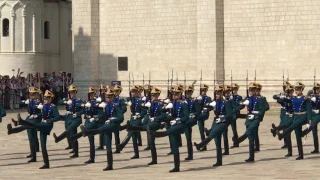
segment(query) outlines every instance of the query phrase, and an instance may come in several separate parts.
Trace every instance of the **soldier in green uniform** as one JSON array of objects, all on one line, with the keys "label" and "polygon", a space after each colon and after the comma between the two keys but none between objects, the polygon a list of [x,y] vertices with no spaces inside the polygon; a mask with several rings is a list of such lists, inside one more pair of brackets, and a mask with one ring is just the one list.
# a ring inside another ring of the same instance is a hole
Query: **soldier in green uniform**
[{"label": "soldier in green uniform", "polygon": [[[280,93],[279,95],[274,95],[273,98],[277,100],[277,103],[281,104],[282,107],[280,112],[281,112],[280,116],[281,120],[279,125],[277,128],[273,122],[271,132],[275,138],[276,134],[276,132],[279,131],[284,130],[290,126],[293,122],[293,106],[291,102],[286,102],[282,99],[286,98],[290,98],[293,96],[294,90],[294,86],[290,85],[289,85],[283,90],[287,93],[285,94]],[[288,133],[286,137],[284,138],[285,140],[285,146],[288,150],[288,154],[284,156],[286,157],[291,157],[292,155],[292,150],[291,133]]]},{"label": "soldier in green uniform", "polygon": [[80,127],[83,134],[83,136],[93,136],[97,134],[104,133],[105,137],[104,136],[107,153],[107,162],[108,164],[104,171],[111,170],[113,170],[113,165],[112,144],[112,133],[113,133],[118,130],[119,126],[123,121],[124,117],[122,111],[119,106],[115,104],[113,99],[115,95],[112,89],[108,89],[106,93],[106,103],[102,102],[98,107],[102,108],[105,114],[106,120],[104,125],[99,127],[98,129],[86,129],[85,127],[81,125]]},{"label": "soldier in green uniform", "polygon": [[[151,104],[151,93],[150,95],[152,88],[153,90],[153,86],[152,86],[148,84],[144,85],[144,91],[143,89],[144,95],[142,99],[143,103],[145,103],[150,102]],[[147,147],[143,150],[150,150],[149,139],[148,141]],[[150,138],[148,137],[146,138],[148,139]],[[148,132],[147,135],[148,136]]]},{"label": "soldier in green uniform", "polygon": [[[111,87],[107,86],[101,84],[99,90],[99,94],[100,95],[96,96],[96,101],[98,104],[102,102],[105,102],[105,92]],[[103,150],[104,148],[104,133],[100,133],[102,134],[99,134],[99,146],[95,149],[98,150]],[[99,122],[99,126],[100,126],[104,125],[104,121],[105,119],[106,118],[102,117],[103,118],[98,121]]]},{"label": "soldier in green uniform", "polygon": [[53,127],[53,123],[59,121],[60,117],[58,110],[58,109],[55,105],[51,103],[54,98],[54,97],[53,93],[47,90],[44,95],[44,105],[40,104],[37,108],[42,110],[41,114],[42,120],[40,123],[26,120],[25,121],[21,119],[20,114],[18,114],[19,125],[20,124],[29,128],[35,129],[40,131],[40,137],[42,153],[44,164],[40,169],[46,169],[50,167],[46,144],[47,144],[47,137],[50,133]]},{"label": "soldier in green uniform", "polygon": [[302,137],[306,136],[308,133],[312,131],[313,135],[314,146],[314,150],[311,152],[312,154],[317,153],[319,153],[319,148],[318,133],[317,126],[320,121],[320,116],[319,112],[320,106],[320,98],[319,94],[320,88],[320,84],[318,83],[316,83],[313,89],[313,92],[310,97],[312,108],[312,120],[310,126],[302,132]]},{"label": "soldier in green uniform", "polygon": [[6,110],[4,108],[2,104],[0,104],[0,124],[2,122],[2,118],[6,116]]},{"label": "soldier in green uniform", "polygon": [[[67,137],[69,141],[71,137],[77,134],[77,128],[82,122],[82,120],[81,115],[84,114],[84,109],[81,105],[83,104],[83,102],[80,98],[76,98],[76,95],[78,90],[74,85],[70,85],[68,89],[68,94],[69,92],[70,99],[66,99],[62,100],[59,101],[59,104],[65,104],[67,112],[66,113],[63,117],[63,119],[65,119],[67,125],[66,129],[63,133],[58,136],[57,137],[55,133],[52,133],[56,143],[57,143]],[[74,158],[79,157],[78,151],[79,149],[77,140],[73,140],[75,141],[72,141],[73,155],[69,158]]]},{"label": "soldier in green uniform", "polygon": [[278,131],[277,130],[278,139],[281,140],[294,130],[295,131],[297,144],[299,155],[296,159],[296,160],[300,160],[304,158],[303,153],[303,147],[301,137],[302,139],[302,126],[307,123],[311,122],[312,116],[312,110],[310,100],[308,97],[304,96],[303,93],[304,87],[305,87],[303,83],[299,82],[297,82],[295,86],[295,90],[296,96],[293,96],[289,98],[282,97],[282,98],[285,102],[292,103],[294,112],[293,118],[294,116],[293,122],[282,134]]},{"label": "soldier in green uniform", "polygon": [[[143,111],[141,107],[142,104],[141,99],[138,95],[139,88],[140,87],[135,85],[131,88],[130,92],[131,94],[130,101],[126,104],[130,107],[131,113],[130,120],[129,120],[131,125],[134,126],[141,126],[141,121],[144,116],[146,111]],[[128,132],[128,133],[124,140],[118,145],[117,146],[116,151],[122,151],[122,150],[127,144],[131,138],[132,137],[134,153],[134,156],[130,158],[132,159],[136,159],[139,158],[138,140],[138,136],[139,132]]]},{"label": "soldier in green uniform", "polygon": [[[260,98],[259,102],[262,104],[265,109],[264,112],[260,117],[260,121],[262,122],[264,117],[264,113],[270,109],[269,105],[265,97],[261,95],[262,85],[258,83],[256,83],[257,85],[257,91],[256,96]],[[256,132],[255,139],[255,151],[260,151],[260,143],[259,136],[258,131],[259,133],[259,126]]]},{"label": "soldier in green uniform", "polygon": [[[142,126],[131,126],[129,122],[127,125],[127,131],[131,132],[135,132],[146,131],[148,127],[149,128],[153,131],[160,129],[161,123],[162,122],[164,121],[166,117],[165,113],[162,112],[163,107],[162,103],[158,99],[160,95],[161,91],[157,88],[153,88],[151,91],[151,101],[149,101],[143,104],[143,109],[144,109],[148,110],[143,119]],[[157,154],[154,137],[148,135],[148,143],[150,147],[152,160],[148,165],[158,164],[157,163]]]},{"label": "soldier in green uniform", "polygon": [[[80,105],[85,108],[85,125],[86,129],[97,129],[101,123],[99,123],[100,120],[104,118],[104,113],[102,109],[98,107],[100,106],[99,105],[94,97],[95,97],[96,91],[94,88],[90,87],[89,86],[88,95],[88,101],[87,101],[83,104]],[[90,146],[90,159],[84,163],[88,164],[93,163],[95,163],[95,151],[94,136],[88,136],[88,138]],[[70,137],[69,140],[73,142],[81,137],[82,137],[82,132],[80,132]]]},{"label": "soldier in green uniform", "polygon": [[[200,135],[202,142],[205,138],[205,122],[209,117],[209,112],[214,109],[213,108],[209,106],[206,105],[212,102],[212,101],[211,97],[207,96],[207,93],[209,86],[205,84],[201,84],[200,87],[200,96],[198,96],[197,100],[199,101],[201,113],[198,118],[198,124]],[[207,147],[205,146],[200,150],[202,151],[206,151],[207,149]]]},{"label": "soldier in green uniform", "polygon": [[[244,106],[240,106],[240,102],[242,101],[242,96],[238,95],[238,91],[240,87],[238,84],[234,83],[232,83],[231,86],[232,90],[232,94],[231,99],[235,102],[238,107],[237,108],[239,109],[235,116],[233,121],[231,121],[231,126],[233,134],[233,138],[238,138],[237,127],[237,122],[236,124],[238,114],[240,114],[240,110],[244,108]],[[239,147],[239,144],[232,144],[234,145],[230,147],[233,148]]]},{"label": "soldier in green uniform", "polygon": [[194,86],[192,85],[188,86],[187,86],[185,90],[185,102],[187,103],[189,112],[190,113],[188,121],[186,122],[185,133],[187,143],[187,147],[188,157],[184,159],[187,160],[193,160],[193,156],[192,137],[192,127],[197,124],[197,118],[199,117],[200,113],[200,106],[199,101],[196,100],[192,98],[192,95],[194,91]]},{"label": "soldier in green uniform", "polygon": [[253,162],[254,160],[255,149],[255,145],[254,145],[258,129],[261,119],[260,119],[264,114],[266,109],[263,101],[259,100],[262,99],[256,96],[257,90],[257,86],[259,86],[255,83],[250,83],[249,86],[249,97],[248,97],[242,102],[239,104],[247,106],[247,110],[248,110],[246,121],[245,123],[246,127],[246,131],[243,135],[236,139],[236,138],[233,139],[234,143],[238,144],[245,140],[247,137],[249,140],[249,158],[244,161],[249,162]]},{"label": "soldier in green uniform", "polygon": [[[26,121],[28,121],[36,123],[40,123],[42,118],[41,109],[37,108],[40,104],[42,105],[40,101],[40,96],[41,90],[38,88],[34,87],[30,87],[29,90],[29,94],[30,98],[25,101],[20,102],[28,105],[28,111],[29,115],[27,116]],[[36,162],[36,153],[38,148],[37,146],[38,142],[37,131],[36,129],[25,127],[27,126],[22,126],[14,128],[13,129],[11,124],[8,124],[7,127],[8,131],[8,135],[18,133],[27,130],[30,147],[31,154],[26,157],[31,157],[31,159],[27,162]]]},{"label": "soldier in green uniform", "polygon": [[212,166],[221,166],[222,164],[222,153],[221,142],[222,134],[227,130],[228,126],[232,120],[235,112],[233,106],[233,101],[231,100],[224,100],[223,98],[223,94],[224,88],[222,85],[218,85],[215,89],[216,100],[211,102],[209,105],[214,108],[215,117],[208,137],[200,143],[199,144],[195,143],[193,144],[195,145],[197,150],[200,150],[205,146],[213,139],[215,139],[217,155],[217,162]]},{"label": "soldier in green uniform", "polygon": [[[120,107],[121,110],[123,115],[127,112],[127,109],[125,101],[123,98],[120,98],[120,95],[123,89],[122,88],[120,85],[115,85],[113,88],[113,89],[115,96],[113,99],[115,104]],[[115,140],[115,145],[118,146],[116,145],[120,144],[120,138],[119,133],[120,133],[119,129],[120,128],[120,124],[119,124],[119,128],[117,128],[117,131],[114,132]],[[116,150],[114,153],[119,153],[121,152]]]},{"label": "soldier in green uniform", "polygon": [[171,124],[170,128],[163,132],[157,132],[153,131],[149,128],[147,128],[148,134],[156,138],[159,137],[171,136],[172,144],[172,148],[174,159],[174,168],[168,172],[179,172],[180,170],[180,164],[179,143],[179,137],[183,132],[184,134],[185,127],[185,123],[188,121],[189,117],[189,112],[187,104],[182,101],[181,102],[181,97],[183,90],[178,86],[173,89],[173,101],[166,106],[165,109],[170,110],[170,114],[169,114],[171,118],[170,124]]}]

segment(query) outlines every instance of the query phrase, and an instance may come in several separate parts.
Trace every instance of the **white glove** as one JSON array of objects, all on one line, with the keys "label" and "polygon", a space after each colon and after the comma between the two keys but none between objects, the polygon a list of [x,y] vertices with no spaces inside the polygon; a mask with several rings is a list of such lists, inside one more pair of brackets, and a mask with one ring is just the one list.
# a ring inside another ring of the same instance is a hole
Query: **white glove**
[{"label": "white glove", "polygon": [[319,114],[319,110],[314,110],[314,113]]},{"label": "white glove", "polygon": [[219,117],[217,120],[216,118],[216,123],[220,123],[221,121],[221,119]]},{"label": "white glove", "polygon": [[151,107],[151,103],[149,102],[148,102],[143,106],[150,108]]},{"label": "white glove", "polygon": [[135,115],[133,116],[132,116],[135,121],[137,118],[137,116]]},{"label": "white glove", "polygon": [[202,96],[200,94],[197,98],[197,100],[201,101],[202,100]]},{"label": "white glove", "polygon": [[99,104],[100,109],[101,108],[105,108],[106,107],[106,103],[102,102],[103,103]]},{"label": "white glove", "polygon": [[73,114],[73,118],[76,118],[77,116],[77,114]]},{"label": "white glove", "polygon": [[28,98],[25,102],[25,104],[30,104],[28,103],[30,102]]},{"label": "white glove", "polygon": [[282,99],[284,99],[286,97],[285,94],[281,93],[280,94],[279,98]]},{"label": "white glove", "polygon": [[254,115],[250,114],[249,116],[248,114],[248,119],[250,120],[254,119]]},{"label": "white glove", "polygon": [[142,99],[142,101],[146,101],[146,97],[145,95]]},{"label": "white glove", "polygon": [[85,105],[85,107],[90,108],[91,107],[91,103],[89,102],[88,101]]},{"label": "white glove", "polygon": [[68,105],[71,105],[72,104],[72,100],[69,99],[67,102]]},{"label": "white glove", "polygon": [[207,108],[203,108],[204,112],[205,111],[209,110]]},{"label": "white glove", "polygon": [[102,101],[101,97],[98,97],[96,100],[96,102],[101,102]]},{"label": "white glove", "polygon": [[149,119],[151,120],[149,121],[154,122],[154,117]]},{"label": "white glove", "polygon": [[33,119],[34,118],[32,114],[31,116],[30,114],[29,119]]},{"label": "white glove", "polygon": [[214,101],[213,101],[208,105],[214,107],[216,106],[216,102]]},{"label": "white glove", "polygon": [[94,118],[90,118],[89,121],[92,122],[94,121]]},{"label": "white glove", "polygon": [[182,120],[179,118],[174,119],[177,121],[178,121]]},{"label": "white glove", "polygon": [[64,101],[67,99],[65,98],[61,99]]},{"label": "white glove", "polygon": [[312,126],[310,124],[306,124],[308,130],[310,127]]},{"label": "white glove", "polygon": [[233,98],[232,94],[230,97],[230,100],[234,99]]},{"label": "white glove", "polygon": [[130,101],[128,102],[126,102],[127,107],[128,106],[131,106],[132,104],[132,102]]},{"label": "white glove", "polygon": [[176,120],[171,120],[170,123],[171,126],[175,125],[177,123]]},{"label": "white glove", "polygon": [[110,120],[108,120],[104,123],[107,124],[111,123],[110,122]]},{"label": "white glove", "polygon": [[173,104],[171,103],[169,103],[165,108],[165,109],[169,109],[173,108]]},{"label": "white glove", "polygon": [[170,103],[170,99],[166,99],[165,101],[164,99],[164,103],[169,104]]},{"label": "white glove", "polygon": [[311,100],[311,101],[316,102],[316,97],[312,97]]},{"label": "white glove", "polygon": [[249,100],[245,100],[242,104],[248,106],[249,104]]},{"label": "white glove", "polygon": [[43,106],[41,102],[37,107],[37,108],[42,110],[43,108]]}]

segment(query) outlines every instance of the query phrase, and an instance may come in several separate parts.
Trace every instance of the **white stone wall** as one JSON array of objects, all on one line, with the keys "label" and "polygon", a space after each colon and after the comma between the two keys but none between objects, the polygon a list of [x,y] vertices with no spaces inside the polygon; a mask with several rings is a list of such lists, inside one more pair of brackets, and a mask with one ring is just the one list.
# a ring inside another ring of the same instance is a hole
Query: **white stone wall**
[{"label": "white stone wall", "polygon": [[[20,67],[23,72],[50,72],[54,71],[58,72],[61,70],[71,72],[72,70],[71,34],[69,28],[71,21],[71,4],[63,2],[57,3],[43,3],[43,0],[5,0],[7,1],[0,0],[0,10],[1,30],[2,32],[2,20],[7,17],[10,21],[10,33],[9,37],[3,37],[1,32],[0,41],[0,60],[2,65],[0,74],[11,74],[12,67],[16,69]],[[44,21],[50,21],[50,39],[44,39]],[[36,57],[33,62],[35,65],[31,65],[33,56]],[[29,67],[29,69],[23,69],[22,67],[26,68]],[[25,61],[27,65],[22,64]],[[64,49],[60,51],[62,47]]]}]

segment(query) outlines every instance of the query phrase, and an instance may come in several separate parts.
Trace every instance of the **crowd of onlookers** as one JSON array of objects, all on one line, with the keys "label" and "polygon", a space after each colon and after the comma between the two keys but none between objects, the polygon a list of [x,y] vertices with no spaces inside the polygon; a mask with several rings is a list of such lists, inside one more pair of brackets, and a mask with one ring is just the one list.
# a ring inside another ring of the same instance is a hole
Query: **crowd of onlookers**
[{"label": "crowd of onlookers", "polygon": [[11,76],[11,77],[7,75],[3,76],[0,75],[0,98],[1,96],[0,103],[7,109],[16,109],[21,107],[20,101],[28,98],[28,87],[36,87],[40,88],[43,93],[47,90],[52,91],[55,95],[57,100],[62,98],[67,97],[67,87],[71,84],[73,80],[70,73],[61,72],[58,74],[54,72],[50,73],[45,73],[41,76],[40,73],[30,74],[26,75],[28,76],[23,76],[23,72],[18,72],[17,76]]}]

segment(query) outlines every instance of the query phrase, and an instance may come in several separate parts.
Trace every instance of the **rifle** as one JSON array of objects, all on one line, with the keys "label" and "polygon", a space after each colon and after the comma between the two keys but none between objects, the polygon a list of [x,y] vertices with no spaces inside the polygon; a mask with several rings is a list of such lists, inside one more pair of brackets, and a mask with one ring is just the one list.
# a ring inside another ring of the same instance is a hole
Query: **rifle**
[{"label": "rifle", "polygon": [[231,89],[232,97],[234,95],[233,92],[232,81],[233,83],[232,79],[233,81],[232,72],[232,68],[231,71]]},{"label": "rifle", "polygon": [[167,88],[168,88],[167,93],[167,97],[169,98],[170,97],[170,93],[169,80],[170,82],[169,76],[169,72],[168,70],[168,75]]},{"label": "rifle", "polygon": [[255,69],[255,74],[254,81],[256,84],[256,71]]},{"label": "rifle", "polygon": [[216,80],[216,72],[214,69],[214,88],[213,86],[214,98],[213,96],[214,100],[215,102],[216,100],[216,91],[215,90],[216,82],[215,78]]},{"label": "rifle", "polygon": [[186,98],[186,74],[184,70],[184,85],[185,89],[184,94]]},{"label": "rifle", "polygon": [[286,86],[285,88],[284,75],[284,69],[283,71],[283,77],[282,75],[283,81],[283,90],[285,93]]},{"label": "rifle", "polygon": [[248,83],[248,69],[247,71],[246,84],[246,94],[247,100],[249,98],[249,94]]},{"label": "rifle", "polygon": [[[130,101],[132,102],[131,88],[131,83],[130,72],[129,75],[129,93]],[[134,112],[131,110],[133,110],[131,106],[130,107],[131,112]]]},{"label": "rifle", "polygon": [[316,90],[315,85],[316,87],[316,81],[315,83],[316,79],[315,81],[316,77],[316,68],[314,68],[314,81],[313,94],[316,95]]},{"label": "rifle", "polygon": [[201,92],[202,78],[202,71],[201,69],[201,74],[199,88],[199,93],[201,96]]},{"label": "rifle", "polygon": [[[144,72],[143,74],[143,87],[144,85]],[[146,96],[146,93],[144,89],[144,96]]]},{"label": "rifle", "polygon": [[149,78],[148,91],[149,91],[148,94],[149,101],[151,102],[151,74],[149,70]]},{"label": "rifle", "polygon": [[172,75],[171,80],[171,84],[170,97],[171,102],[173,99],[172,84],[173,84],[173,68],[172,71]]}]

